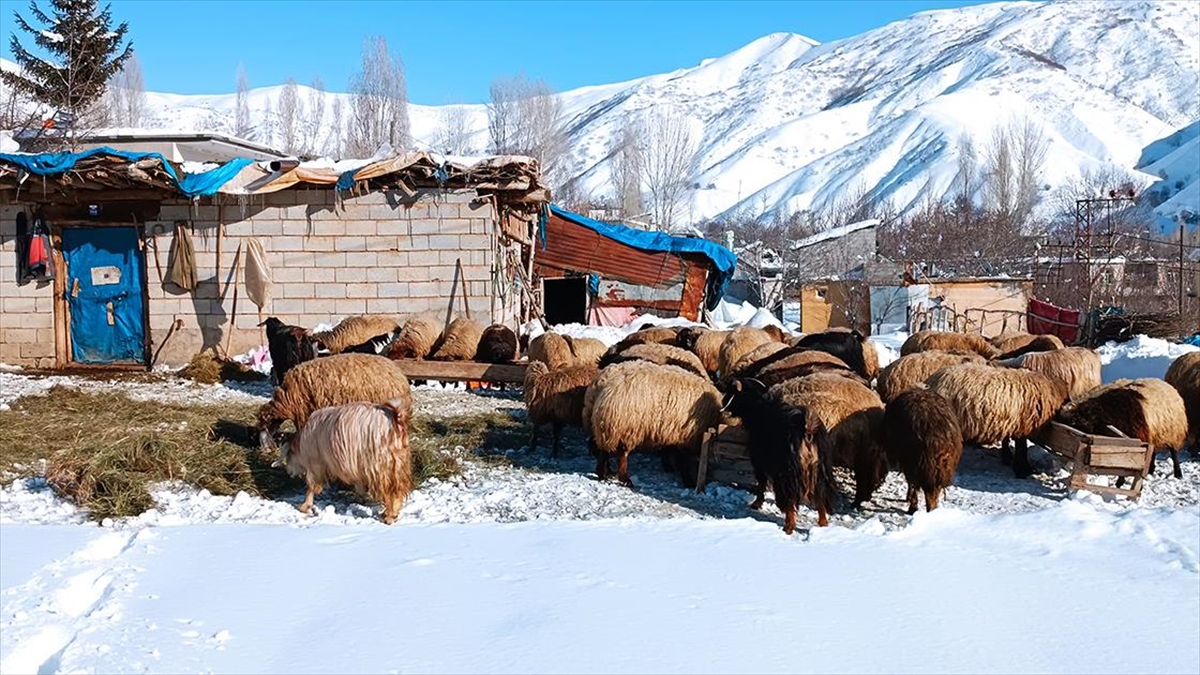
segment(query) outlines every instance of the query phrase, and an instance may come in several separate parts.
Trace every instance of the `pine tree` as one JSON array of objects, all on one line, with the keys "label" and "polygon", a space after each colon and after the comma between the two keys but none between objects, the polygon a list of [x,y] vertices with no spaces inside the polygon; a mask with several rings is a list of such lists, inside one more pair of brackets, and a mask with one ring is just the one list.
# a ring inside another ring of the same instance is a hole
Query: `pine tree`
[{"label": "pine tree", "polygon": [[21,71],[0,73],[5,83],[56,112],[67,113],[77,120],[102,100],[109,81],[133,54],[133,45],[124,41],[129,25],[123,22],[113,30],[110,5],[99,10],[97,0],[50,0],[51,9],[49,15],[31,0],[29,10],[35,21],[45,27],[41,29],[34,27],[14,10],[15,26],[32,37],[34,44],[47,54],[47,59],[28,51],[18,39],[18,32],[14,31],[10,39],[10,50]]}]

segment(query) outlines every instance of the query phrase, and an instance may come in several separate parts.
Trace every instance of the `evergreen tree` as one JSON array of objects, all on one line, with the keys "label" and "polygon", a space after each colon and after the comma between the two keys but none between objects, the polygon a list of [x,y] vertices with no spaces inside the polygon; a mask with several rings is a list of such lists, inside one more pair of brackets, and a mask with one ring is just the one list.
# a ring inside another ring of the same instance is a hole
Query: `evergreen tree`
[{"label": "evergreen tree", "polygon": [[44,58],[31,52],[22,45],[15,30],[10,37],[10,49],[21,71],[0,73],[5,83],[51,109],[52,113],[65,112],[77,119],[102,100],[107,84],[133,54],[133,45],[124,41],[129,26],[124,21],[113,30],[110,5],[98,10],[97,0],[50,0],[50,14],[45,12],[32,0],[28,9],[36,22],[45,28],[36,28],[14,10],[15,26],[33,38],[33,42],[49,56]]}]

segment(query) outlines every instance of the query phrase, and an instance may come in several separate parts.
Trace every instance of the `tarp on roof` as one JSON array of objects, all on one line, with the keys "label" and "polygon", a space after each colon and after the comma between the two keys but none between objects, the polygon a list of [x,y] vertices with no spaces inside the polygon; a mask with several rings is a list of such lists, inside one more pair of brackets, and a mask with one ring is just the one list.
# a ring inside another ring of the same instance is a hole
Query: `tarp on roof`
[{"label": "tarp on roof", "polygon": [[76,153],[65,152],[32,154],[18,153],[0,154],[0,161],[18,166],[34,175],[58,175],[70,171],[82,160],[101,155],[115,157],[132,162],[137,162],[148,159],[158,160],[164,172],[169,175],[180,192],[188,197],[213,195],[253,160],[239,158],[201,174],[180,174],[172,163],[159,152],[133,152],[117,150],[109,147],[99,147]]},{"label": "tarp on roof", "polygon": [[643,251],[673,253],[678,254],[691,253],[705,256],[712,262],[714,271],[708,278],[708,304],[710,310],[719,301],[736,268],[737,258],[733,252],[721,245],[704,239],[688,237],[675,237],[664,233],[640,230],[616,224],[599,221],[550,205],[552,213],[564,219],[592,230],[603,236]]}]

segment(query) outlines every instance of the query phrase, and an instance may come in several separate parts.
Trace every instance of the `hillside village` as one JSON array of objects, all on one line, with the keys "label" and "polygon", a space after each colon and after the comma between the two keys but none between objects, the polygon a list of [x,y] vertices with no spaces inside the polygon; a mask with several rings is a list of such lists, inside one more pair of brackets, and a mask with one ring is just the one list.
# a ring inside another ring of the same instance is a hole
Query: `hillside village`
[{"label": "hillside village", "polygon": [[[251,88],[244,70],[229,96],[146,92],[126,25],[92,0],[44,0],[0,64],[0,671],[710,672],[1054,670],[1067,661],[1084,670],[1198,671],[1200,666],[1200,132],[1200,6],[1186,2],[1003,2],[924,12],[830,44],[783,32],[672,73],[560,92],[524,75],[496,80],[487,103],[427,106],[407,101],[402,63],[381,35],[364,42],[363,68],[346,94],[296,84]],[[897,617],[916,622],[923,640],[896,637]],[[1115,620],[1114,591],[1137,621]],[[79,71],[85,51],[92,79],[56,76]],[[970,642],[974,651],[947,654],[944,645]],[[659,638],[629,640],[643,626]]]}]

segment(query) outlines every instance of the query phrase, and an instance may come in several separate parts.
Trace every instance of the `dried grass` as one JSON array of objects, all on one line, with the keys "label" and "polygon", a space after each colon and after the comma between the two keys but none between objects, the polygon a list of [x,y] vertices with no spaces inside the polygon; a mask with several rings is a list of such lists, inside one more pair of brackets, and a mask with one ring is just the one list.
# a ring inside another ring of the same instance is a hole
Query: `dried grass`
[{"label": "dried grass", "polygon": [[236,361],[219,359],[212,351],[204,351],[196,354],[187,365],[176,374],[181,377],[205,384],[212,384],[225,381],[247,382],[252,381],[263,381],[267,379],[264,375],[248,368]]}]

